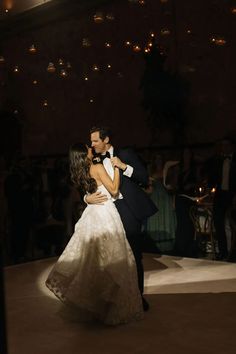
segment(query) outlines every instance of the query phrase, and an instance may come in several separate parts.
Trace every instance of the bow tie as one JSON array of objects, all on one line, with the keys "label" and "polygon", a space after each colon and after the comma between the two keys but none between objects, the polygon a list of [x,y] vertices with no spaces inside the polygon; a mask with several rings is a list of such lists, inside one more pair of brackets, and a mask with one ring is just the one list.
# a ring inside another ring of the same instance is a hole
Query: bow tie
[{"label": "bow tie", "polygon": [[109,152],[108,151],[104,154],[101,154],[100,157],[102,161],[106,158],[110,158],[111,157]]}]

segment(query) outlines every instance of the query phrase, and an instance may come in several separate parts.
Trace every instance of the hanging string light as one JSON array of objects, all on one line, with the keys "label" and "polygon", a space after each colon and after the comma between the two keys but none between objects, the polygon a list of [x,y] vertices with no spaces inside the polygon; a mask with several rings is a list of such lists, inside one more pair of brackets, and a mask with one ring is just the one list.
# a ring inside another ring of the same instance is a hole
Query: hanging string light
[{"label": "hanging string light", "polygon": [[93,17],[95,23],[102,23],[104,20],[104,16],[103,12],[99,12],[101,11],[97,12],[96,13]]},{"label": "hanging string light", "polygon": [[19,66],[17,64],[13,69],[14,73],[18,73],[19,71]]},{"label": "hanging string light", "polygon": [[212,37],[211,40],[212,43],[218,46],[224,46],[226,43],[226,39],[222,36],[218,36],[216,37]]},{"label": "hanging string light", "polygon": [[90,42],[89,38],[83,38],[82,42],[82,46],[85,47],[90,47],[91,46],[91,42]]},{"label": "hanging string light", "polygon": [[95,71],[99,71],[99,67],[95,64],[92,66],[92,70]]},{"label": "hanging string light", "polygon": [[32,54],[33,54],[37,52],[37,50],[34,44],[33,44],[29,47],[28,51]]},{"label": "hanging string light", "polygon": [[140,46],[136,44],[136,45],[133,46],[133,51],[136,52],[140,52],[141,51],[141,47]]},{"label": "hanging string light", "polygon": [[132,41],[127,40],[126,42],[125,40],[125,46],[129,47],[129,45],[130,47],[132,43],[130,42]]},{"label": "hanging string light", "polygon": [[68,74],[66,70],[65,69],[61,69],[60,71],[60,75],[59,73],[60,77],[64,78],[68,76]]},{"label": "hanging string light", "polygon": [[106,15],[106,19],[109,21],[113,21],[115,18],[113,14],[114,13],[109,13]]},{"label": "hanging string light", "polygon": [[161,30],[161,35],[166,36],[170,34],[170,30],[168,28],[164,28],[162,29]]},{"label": "hanging string light", "polygon": [[50,62],[49,63],[47,69],[47,70],[49,73],[53,73],[57,70],[56,69],[54,65],[54,63]]}]

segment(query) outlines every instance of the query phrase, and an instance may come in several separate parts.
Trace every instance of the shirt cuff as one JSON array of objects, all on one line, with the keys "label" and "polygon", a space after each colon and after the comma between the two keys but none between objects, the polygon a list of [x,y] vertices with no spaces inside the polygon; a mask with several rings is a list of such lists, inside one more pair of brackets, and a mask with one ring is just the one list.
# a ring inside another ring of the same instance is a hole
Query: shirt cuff
[{"label": "shirt cuff", "polygon": [[128,176],[126,177],[131,177],[133,173],[133,169],[134,170],[132,166],[128,165],[127,166],[124,172],[123,171],[123,175]]}]

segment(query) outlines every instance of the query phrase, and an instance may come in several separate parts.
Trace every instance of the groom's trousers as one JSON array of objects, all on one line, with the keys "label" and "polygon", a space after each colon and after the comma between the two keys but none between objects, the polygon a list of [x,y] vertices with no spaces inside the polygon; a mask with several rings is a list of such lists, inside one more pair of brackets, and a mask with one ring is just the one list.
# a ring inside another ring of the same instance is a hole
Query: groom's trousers
[{"label": "groom's trousers", "polygon": [[144,286],[144,273],[142,261],[142,235],[141,233],[142,225],[141,221],[135,218],[133,214],[126,203],[124,199],[119,199],[115,201],[116,207],[120,215],[126,234],[127,239],[133,252],[136,263],[137,269],[138,283],[141,295],[143,294]]}]

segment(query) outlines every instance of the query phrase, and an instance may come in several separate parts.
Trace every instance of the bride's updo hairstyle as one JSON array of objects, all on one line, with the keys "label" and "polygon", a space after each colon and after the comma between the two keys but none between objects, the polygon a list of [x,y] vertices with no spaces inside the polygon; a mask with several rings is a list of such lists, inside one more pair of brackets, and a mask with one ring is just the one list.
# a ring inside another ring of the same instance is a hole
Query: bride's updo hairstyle
[{"label": "bride's updo hairstyle", "polygon": [[84,193],[88,192],[91,193],[95,192],[97,188],[97,185],[95,179],[91,177],[89,172],[90,170],[91,161],[88,157],[88,150],[85,144],[80,143],[76,143],[70,147],[69,153],[70,169],[71,179],[72,181],[75,185],[77,187]]}]

